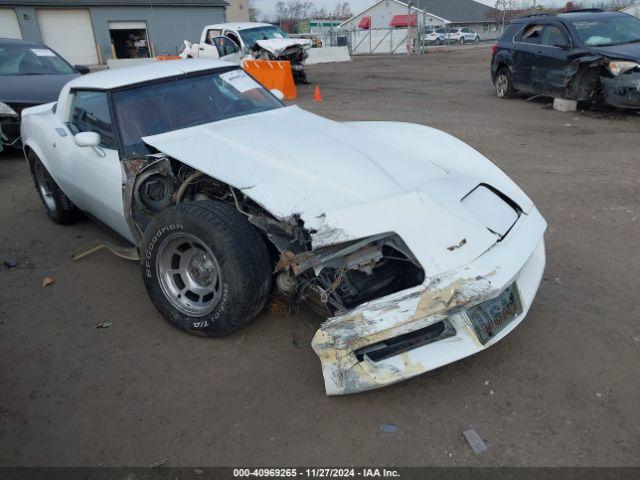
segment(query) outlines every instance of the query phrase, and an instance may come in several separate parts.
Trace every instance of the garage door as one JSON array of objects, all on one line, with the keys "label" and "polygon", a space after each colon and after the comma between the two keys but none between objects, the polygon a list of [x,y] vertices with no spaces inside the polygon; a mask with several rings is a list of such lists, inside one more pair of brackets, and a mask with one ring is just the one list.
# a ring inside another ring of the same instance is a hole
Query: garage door
[{"label": "garage door", "polygon": [[94,35],[88,10],[69,10],[65,9],[49,10],[42,9],[37,12],[40,29],[44,43],[56,51],[72,64],[92,65],[98,63]]},{"label": "garage door", "polygon": [[0,37],[18,39],[22,39],[21,31],[17,19],[16,14],[14,9],[10,8],[0,8]]}]

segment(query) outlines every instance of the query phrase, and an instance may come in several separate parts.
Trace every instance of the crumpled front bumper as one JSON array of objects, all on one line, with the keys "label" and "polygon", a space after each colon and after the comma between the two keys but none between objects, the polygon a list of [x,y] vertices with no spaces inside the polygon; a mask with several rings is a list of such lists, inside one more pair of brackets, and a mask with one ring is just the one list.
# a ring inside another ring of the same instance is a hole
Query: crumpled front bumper
[{"label": "crumpled front bumper", "polygon": [[[545,262],[544,232],[547,224],[534,207],[531,212],[521,216],[508,235],[472,263],[436,278],[428,278],[422,285],[364,304],[342,316],[328,319],[313,337],[312,346],[321,361],[327,395],[348,394],[381,387],[418,375],[479,352],[499,341],[517,326],[525,317],[532,303],[542,278]],[[471,307],[496,297],[514,282],[519,290],[523,312],[486,343],[482,344],[465,312]],[[355,354],[365,347],[428,327],[446,319],[450,333],[379,361],[373,361],[367,355]]]},{"label": "crumpled front bumper", "polygon": [[621,108],[629,108],[640,109],[640,72],[630,72],[611,78],[601,78],[602,83],[605,103],[609,105]]}]

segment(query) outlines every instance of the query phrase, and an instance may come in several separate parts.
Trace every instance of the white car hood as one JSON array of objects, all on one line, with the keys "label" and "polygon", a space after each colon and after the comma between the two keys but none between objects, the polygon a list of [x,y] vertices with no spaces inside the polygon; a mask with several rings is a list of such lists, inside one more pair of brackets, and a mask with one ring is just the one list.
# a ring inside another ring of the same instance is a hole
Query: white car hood
[{"label": "white car hood", "polygon": [[147,144],[188,165],[241,190],[279,219],[285,220],[299,214],[307,228],[317,231],[312,237],[313,248],[386,232],[395,232],[402,238],[420,262],[428,275],[435,275],[472,261],[497,242],[497,238],[464,207],[460,200],[481,183],[488,184],[513,200],[526,213],[534,207],[527,196],[494,165],[473,149],[445,133],[419,125],[390,122],[335,122],[292,106],[183,129],[143,138]]},{"label": "white car hood", "polygon": [[263,49],[277,56],[281,55],[285,50],[293,46],[300,46],[306,49],[311,47],[311,41],[307,39],[300,39],[284,38],[280,39],[276,38],[277,39],[260,40],[256,41],[256,44]]}]

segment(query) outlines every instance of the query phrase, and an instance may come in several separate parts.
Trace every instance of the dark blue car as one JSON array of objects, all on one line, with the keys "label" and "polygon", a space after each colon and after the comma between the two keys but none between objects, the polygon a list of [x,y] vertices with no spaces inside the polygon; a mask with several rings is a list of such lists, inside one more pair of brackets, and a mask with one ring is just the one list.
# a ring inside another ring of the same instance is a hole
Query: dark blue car
[{"label": "dark blue car", "polygon": [[70,80],[79,75],[88,72],[88,68],[84,66],[72,66],[51,49],[39,43],[20,40],[0,38],[0,152],[3,146],[9,146],[20,147],[20,115],[23,108],[56,101],[61,88]]},{"label": "dark blue car", "polygon": [[498,97],[505,98],[512,97],[517,92],[591,102],[600,102],[623,108],[640,108],[640,21],[633,16],[617,12],[604,12],[594,9],[551,15],[535,15],[514,19],[495,45],[491,65],[491,73]]}]

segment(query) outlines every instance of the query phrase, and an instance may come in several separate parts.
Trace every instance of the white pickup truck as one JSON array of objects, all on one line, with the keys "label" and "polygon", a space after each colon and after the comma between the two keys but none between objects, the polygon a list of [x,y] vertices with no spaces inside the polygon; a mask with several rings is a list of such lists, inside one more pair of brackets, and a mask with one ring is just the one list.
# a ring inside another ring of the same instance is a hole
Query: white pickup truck
[{"label": "white pickup truck", "polygon": [[204,58],[219,59],[237,63],[243,58],[271,60],[290,60],[294,80],[299,83],[307,83],[306,74],[303,64],[308,55],[307,51],[311,46],[311,41],[307,39],[289,38],[287,34],[279,28],[270,24],[247,22],[235,22],[207,26],[203,29],[199,43],[194,44],[185,40],[185,46],[180,55],[183,59],[194,58]]}]

